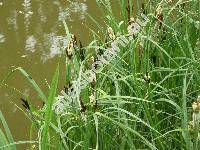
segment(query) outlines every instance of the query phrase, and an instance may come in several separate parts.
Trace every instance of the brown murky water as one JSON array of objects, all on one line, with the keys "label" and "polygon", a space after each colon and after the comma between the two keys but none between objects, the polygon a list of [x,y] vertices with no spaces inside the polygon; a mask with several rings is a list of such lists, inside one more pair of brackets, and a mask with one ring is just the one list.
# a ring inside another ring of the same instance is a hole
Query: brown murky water
[{"label": "brown murky water", "polygon": [[[50,83],[54,71],[59,59],[59,56],[63,51],[67,43],[65,36],[64,27],[62,21],[64,18],[69,26],[70,30],[74,33],[85,43],[89,42],[91,36],[88,27],[95,29],[95,26],[86,14],[90,14],[99,21],[103,19],[100,18],[100,13],[97,7],[95,0],[73,0],[70,3],[65,0],[55,0],[51,1],[43,0],[0,0],[0,81],[4,78],[7,72],[13,68],[21,66],[23,68],[34,78],[40,87],[47,93],[48,90],[46,81]],[[3,113],[14,137],[15,141],[22,140],[28,140],[29,138],[30,121],[25,116],[15,105],[15,104],[21,107],[21,103],[19,98],[24,96],[20,92],[28,95],[32,103],[37,107],[41,105],[41,103],[36,93],[24,77],[19,73],[15,73],[7,82],[7,86],[2,87],[0,90],[0,109]],[[62,75],[60,80],[64,79],[64,75]],[[61,66],[64,66],[64,62],[61,62]],[[61,89],[64,83],[60,83]],[[15,87],[18,90],[14,90]]]}]

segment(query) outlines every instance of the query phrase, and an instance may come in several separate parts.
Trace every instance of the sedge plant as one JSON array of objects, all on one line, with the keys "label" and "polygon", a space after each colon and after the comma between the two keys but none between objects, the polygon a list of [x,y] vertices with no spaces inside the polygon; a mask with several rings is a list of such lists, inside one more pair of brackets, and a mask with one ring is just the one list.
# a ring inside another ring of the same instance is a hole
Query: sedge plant
[{"label": "sedge plant", "polygon": [[[84,46],[75,35],[71,34],[65,21],[63,21],[66,32],[66,37],[69,42],[64,52],[65,70],[65,87],[60,93],[56,93],[59,77],[59,66],[56,70],[49,91],[49,96],[47,97],[32,78],[21,68],[17,68],[30,82],[38,93],[45,106],[39,110],[32,109],[31,102],[25,100],[25,104],[29,117],[33,122],[33,126],[38,129],[38,148],[42,150],[53,149],[67,150],[76,149],[82,149],[86,150],[91,149],[101,150],[108,149],[149,149],[156,150],[177,149],[198,150],[200,147],[199,136],[199,100],[196,100],[199,94],[200,83],[199,76],[200,66],[199,62],[200,50],[200,39],[199,35],[200,31],[200,0],[181,0],[177,1],[165,0],[157,0],[153,1],[147,0],[140,1],[128,0],[118,0],[118,4],[121,10],[117,12],[113,11],[113,5],[111,1],[107,0],[98,0],[97,5],[101,8],[104,15],[106,26],[103,30],[91,15],[88,16],[92,19],[103,36],[99,36],[95,31],[91,30],[93,37],[92,41],[88,46]],[[145,15],[149,22],[144,25],[138,24],[138,20],[144,20]],[[113,44],[118,38],[123,36],[125,39],[113,47]],[[110,57],[103,57],[105,53],[115,53]],[[12,71],[5,80],[14,72]]]}]

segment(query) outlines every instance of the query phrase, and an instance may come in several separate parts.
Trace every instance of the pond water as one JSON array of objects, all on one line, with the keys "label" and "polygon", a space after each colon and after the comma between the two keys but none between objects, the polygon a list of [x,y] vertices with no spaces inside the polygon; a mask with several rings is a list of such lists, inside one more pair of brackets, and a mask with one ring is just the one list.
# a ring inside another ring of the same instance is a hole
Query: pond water
[{"label": "pond water", "polygon": [[[25,69],[45,92],[47,95],[47,83],[50,83],[54,71],[59,60],[59,56],[63,51],[67,43],[65,36],[65,32],[62,20],[66,20],[71,32],[73,33],[85,44],[89,42],[92,35],[91,36],[88,28],[95,29],[95,25],[88,16],[87,13],[93,16],[98,21],[103,20],[100,16],[100,10],[98,10],[95,0],[73,0],[69,2],[65,0],[55,0],[51,1],[35,0],[0,0],[0,81],[4,78],[8,71],[17,67],[21,67]],[[20,92],[29,96],[31,103],[33,103],[36,108],[41,106],[42,104],[34,90],[24,77],[17,71],[6,83],[8,83],[0,89],[0,109],[3,113],[14,137],[15,141],[22,140],[29,140],[29,135],[30,123],[21,110],[16,107],[16,105],[22,108],[21,106],[20,97],[24,97]],[[59,86],[61,90],[64,85],[65,84],[61,82]],[[61,62],[61,72],[64,65],[64,62]],[[62,74],[60,78],[64,80],[64,75]]]}]

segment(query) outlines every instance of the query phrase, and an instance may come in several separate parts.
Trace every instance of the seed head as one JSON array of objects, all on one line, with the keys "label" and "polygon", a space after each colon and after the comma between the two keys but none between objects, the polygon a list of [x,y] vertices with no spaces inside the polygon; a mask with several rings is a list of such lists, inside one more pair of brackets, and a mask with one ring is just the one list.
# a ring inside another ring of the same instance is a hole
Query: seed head
[{"label": "seed head", "polygon": [[145,74],[144,76],[144,80],[148,83],[150,83],[151,79],[151,77],[149,73],[147,75]]},{"label": "seed head", "polygon": [[160,28],[162,26],[163,18],[164,18],[163,15],[162,11],[162,7],[159,5],[156,11],[156,16],[158,20],[160,23]]},{"label": "seed head", "polygon": [[194,112],[200,112],[200,97],[199,95],[196,101],[192,103],[192,107]]},{"label": "seed head", "polygon": [[156,10],[156,16],[161,15],[162,11],[162,9],[161,5],[159,5]]},{"label": "seed head", "polygon": [[132,35],[136,35],[140,30],[141,28],[138,23],[135,22],[134,18],[130,18],[129,24],[127,28],[128,32],[128,34],[132,36]]},{"label": "seed head", "polygon": [[95,59],[93,55],[91,58],[91,63],[93,64],[95,61]]},{"label": "seed head", "polygon": [[71,37],[73,45],[73,46],[77,46],[77,39],[75,35],[73,34],[72,33]]},{"label": "seed head", "polygon": [[27,100],[22,98],[19,99],[23,102],[22,103],[23,107],[28,111],[30,111],[30,106]]},{"label": "seed head", "polygon": [[85,52],[83,48],[82,42],[79,40],[80,49],[79,47],[80,51],[80,59],[82,62],[85,58]]},{"label": "seed head", "polygon": [[91,105],[94,106],[96,104],[95,95],[93,94],[92,93],[90,97],[89,97]]},{"label": "seed head", "polygon": [[89,81],[91,81],[91,84],[94,85],[96,84],[96,73],[92,71],[91,74],[90,79],[89,77]]},{"label": "seed head", "polygon": [[188,125],[188,128],[189,132],[193,132],[194,129],[194,125],[193,121],[190,121]]},{"label": "seed head", "polygon": [[110,39],[115,40],[115,35],[113,29],[110,27],[108,27],[108,34],[110,38]]},{"label": "seed head", "polygon": [[80,100],[80,105],[81,109],[80,107],[81,114],[82,113],[86,112],[86,108],[87,109],[81,97]]},{"label": "seed head", "polygon": [[70,41],[67,46],[66,53],[69,58],[70,59],[71,59],[74,47],[74,45],[72,41]]}]

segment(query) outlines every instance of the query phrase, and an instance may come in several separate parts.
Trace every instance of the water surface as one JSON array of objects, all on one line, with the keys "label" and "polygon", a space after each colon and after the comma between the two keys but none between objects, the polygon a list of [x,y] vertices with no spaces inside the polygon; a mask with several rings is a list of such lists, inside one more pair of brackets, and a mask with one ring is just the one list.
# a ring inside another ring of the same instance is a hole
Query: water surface
[{"label": "water surface", "polygon": [[[97,7],[95,0],[74,0],[70,3],[65,0],[55,0],[51,1],[37,0],[0,0],[0,81],[4,78],[7,72],[13,68],[18,67],[24,68],[47,94],[48,90],[48,83],[50,83],[54,71],[59,60],[59,56],[63,53],[68,41],[67,42],[62,20],[66,21],[72,33],[73,33],[85,44],[90,41],[91,35],[88,28],[95,29],[95,24],[88,18],[87,13],[91,14],[95,18],[100,21],[100,12]],[[28,96],[36,108],[42,106],[36,93],[24,77],[20,73],[16,73],[8,80],[7,85],[0,89],[0,110],[2,111],[13,134],[15,141],[22,140],[28,140],[29,131],[30,127],[30,123],[21,110],[16,107],[16,105],[21,106],[20,97],[23,97],[22,93]],[[62,84],[62,78],[64,80],[64,74],[61,77],[60,90],[64,86],[64,82]],[[64,62],[61,62],[61,72],[64,65]]]}]

